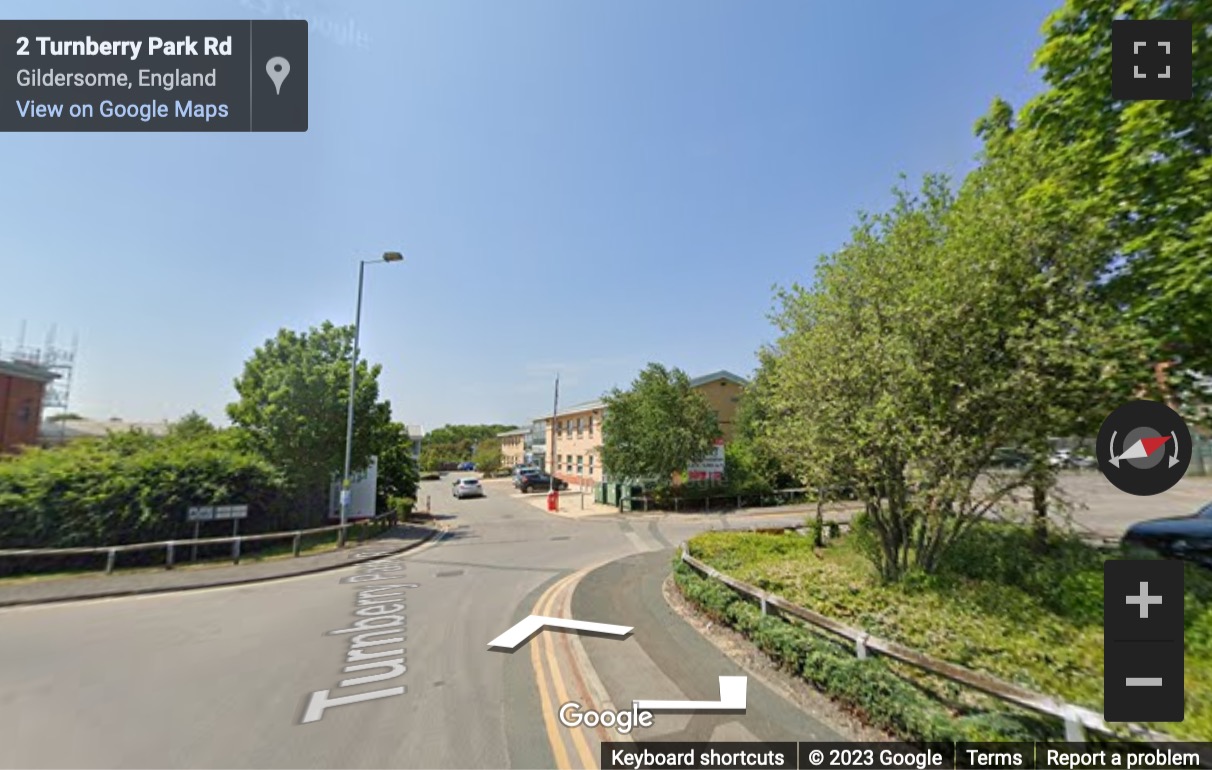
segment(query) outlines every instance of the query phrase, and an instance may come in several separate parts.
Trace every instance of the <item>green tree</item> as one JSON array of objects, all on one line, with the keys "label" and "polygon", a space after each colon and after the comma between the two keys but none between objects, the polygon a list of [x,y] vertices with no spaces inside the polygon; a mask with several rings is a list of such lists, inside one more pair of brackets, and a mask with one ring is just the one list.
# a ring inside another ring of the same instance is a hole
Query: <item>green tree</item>
[{"label": "green tree", "polygon": [[412,444],[406,425],[392,421],[386,428],[377,452],[378,461],[377,500],[378,511],[400,513],[400,503],[410,500],[415,501],[419,482],[419,470],[412,453]]},{"label": "green tree", "polygon": [[[242,428],[252,446],[279,468],[313,519],[327,506],[329,484],[343,469],[349,370],[353,344],[353,328],[326,323],[301,333],[285,329],[259,347],[245,363],[242,375],[234,383],[240,399],[226,407],[232,423]],[[389,403],[379,401],[378,377],[381,367],[359,359],[354,407],[355,417],[352,450],[352,470],[367,468],[369,458],[381,449],[391,419]]]},{"label": "green tree", "polygon": [[421,451],[421,466],[428,470],[438,470],[470,460],[472,455],[471,442],[466,440],[442,443],[433,443],[427,435]]},{"label": "green tree", "polygon": [[782,290],[776,319],[782,334],[773,350],[766,408],[778,418],[767,422],[767,436],[793,464],[805,485],[819,486],[825,478],[851,487],[863,504],[874,539],[870,553],[882,577],[895,580],[911,569],[934,570],[941,555],[974,523],[1028,480],[1024,477],[984,479],[983,474],[996,447],[1046,438],[1056,421],[1069,422],[1100,408],[1119,354],[1119,337],[1107,338],[1104,308],[1090,296],[1089,253],[1099,245],[1098,221],[1063,205],[1064,193],[1041,166],[1042,159],[1025,147],[976,171],[955,194],[941,177],[928,178],[917,195],[900,190],[890,212],[862,216],[849,244],[820,262],[814,286]]},{"label": "green tree", "polygon": [[654,479],[667,484],[675,473],[684,472],[691,463],[707,455],[721,433],[717,420],[705,398],[691,387],[689,377],[678,368],[669,369],[657,363],[649,363],[626,392],[616,388],[604,397],[601,456],[604,469],[617,478]]},{"label": "green tree", "polygon": [[[1212,179],[1212,40],[1206,35],[1208,19],[1212,18],[1212,0],[1067,0],[1044,24],[1045,40],[1035,57],[1048,88],[1026,105],[1021,114],[1021,126],[1039,136],[1053,156],[1065,158],[1064,169],[1073,176],[1075,201],[1096,205],[1110,226],[1111,241],[1102,254],[1102,293],[1150,333],[1157,361],[1178,361],[1168,371],[1178,392],[1192,392],[1191,373],[1212,371]],[[1188,101],[1147,100],[1126,102],[1113,99],[1111,85],[1111,23],[1117,18],[1193,20],[1193,97]],[[994,111],[1007,112],[1009,106],[999,102]]]},{"label": "green tree", "polygon": [[480,424],[482,425],[446,425],[431,432],[426,436],[426,440],[438,444],[458,444],[468,446],[468,456],[461,458],[465,461],[470,459],[471,447],[482,440],[496,437],[500,433],[514,429],[514,426]]},{"label": "green tree", "polygon": [[498,442],[489,439],[485,439],[480,441],[473,455],[473,461],[476,465],[477,470],[485,474],[491,474],[500,469],[502,458],[501,446]]},{"label": "green tree", "polygon": [[195,411],[191,411],[169,426],[170,435],[185,438],[202,437],[213,433],[218,429],[206,418]]}]

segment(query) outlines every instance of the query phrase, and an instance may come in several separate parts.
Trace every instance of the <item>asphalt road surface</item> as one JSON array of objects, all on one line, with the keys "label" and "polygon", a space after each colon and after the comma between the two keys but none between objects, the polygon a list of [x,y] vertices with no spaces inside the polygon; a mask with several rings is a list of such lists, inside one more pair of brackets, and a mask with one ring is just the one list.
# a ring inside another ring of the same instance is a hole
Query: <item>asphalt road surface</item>
[{"label": "asphalt road surface", "polygon": [[[0,610],[0,767],[247,768],[360,767],[461,768],[592,766],[599,740],[617,738],[606,731],[553,725],[552,711],[568,698],[627,709],[633,698],[712,699],[718,696],[717,676],[739,672],[727,658],[670,610],[659,592],[675,544],[702,529],[752,525],[718,516],[601,517],[578,521],[551,516],[513,495],[507,481],[489,482],[487,498],[454,501],[444,480],[423,488],[450,529],[447,537],[391,561],[400,568],[385,581],[341,582],[371,574],[360,567],[248,586]],[[649,734],[632,733],[631,738],[764,740],[841,739],[830,728],[803,714],[751,676],[746,714],[660,716]],[[624,642],[545,631],[511,655],[488,650],[487,643],[541,605],[551,614],[636,627]],[[398,628],[371,641],[354,642],[356,635],[380,623],[354,615],[360,605],[385,605],[401,619]],[[335,698],[370,693],[376,696],[337,705]],[[399,667],[384,661],[390,647]]]}]

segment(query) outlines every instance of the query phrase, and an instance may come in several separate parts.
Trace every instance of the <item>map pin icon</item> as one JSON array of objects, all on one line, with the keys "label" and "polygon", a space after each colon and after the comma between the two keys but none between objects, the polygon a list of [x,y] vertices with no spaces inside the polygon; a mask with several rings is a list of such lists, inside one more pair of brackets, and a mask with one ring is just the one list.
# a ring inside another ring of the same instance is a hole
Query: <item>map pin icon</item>
[{"label": "map pin icon", "polygon": [[275,85],[276,93],[280,95],[280,89],[283,82],[289,74],[290,68],[289,62],[285,58],[278,56],[270,58],[267,62],[266,67],[267,73]]}]

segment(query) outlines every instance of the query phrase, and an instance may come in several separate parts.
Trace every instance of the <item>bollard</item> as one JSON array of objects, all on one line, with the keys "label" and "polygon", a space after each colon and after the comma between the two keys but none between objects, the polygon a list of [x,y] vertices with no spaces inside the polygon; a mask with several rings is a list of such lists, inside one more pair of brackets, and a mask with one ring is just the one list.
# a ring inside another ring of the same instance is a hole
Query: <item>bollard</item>
[{"label": "bollard", "polygon": [[760,604],[761,614],[764,616],[768,614],[767,605],[767,599],[765,595],[760,596]]},{"label": "bollard", "polygon": [[855,643],[857,659],[861,660],[866,660],[868,657],[868,652],[866,642],[869,637],[869,634],[864,633],[857,638]]},{"label": "bollard", "polygon": [[240,559],[241,551],[241,542],[242,538],[237,537],[233,542],[233,563],[238,564]]},{"label": "bollard", "polygon": [[174,563],[174,543],[170,541],[166,545],[166,569],[169,570],[173,569]]},{"label": "bollard", "polygon": [[428,494],[426,497],[426,514],[430,514],[431,512],[430,497]]},{"label": "bollard", "polygon": [[106,574],[112,574],[115,566],[116,556],[116,549],[110,547],[107,557]]},{"label": "bollard", "polygon": [[298,557],[300,555],[301,547],[301,532],[296,532],[293,537],[292,552],[294,557]]}]

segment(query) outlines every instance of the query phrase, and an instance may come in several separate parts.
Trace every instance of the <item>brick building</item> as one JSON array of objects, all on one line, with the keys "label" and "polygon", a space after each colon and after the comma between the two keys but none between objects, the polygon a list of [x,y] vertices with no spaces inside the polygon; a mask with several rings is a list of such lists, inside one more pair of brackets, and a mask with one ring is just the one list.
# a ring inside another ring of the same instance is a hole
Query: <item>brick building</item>
[{"label": "brick building", "polygon": [[21,445],[34,445],[38,443],[43,404],[47,385],[59,375],[34,364],[12,361],[0,361],[0,453],[12,453]]},{"label": "brick building", "polygon": [[[553,418],[544,418],[547,447],[556,446],[556,458],[547,458],[543,468],[573,485],[590,485],[603,481],[603,470],[600,458],[601,428],[605,405],[601,400],[571,406],[562,410]],[[690,379],[691,388],[703,395],[719,423],[724,444],[732,439],[735,429],[736,409],[748,380],[725,370]]]}]

